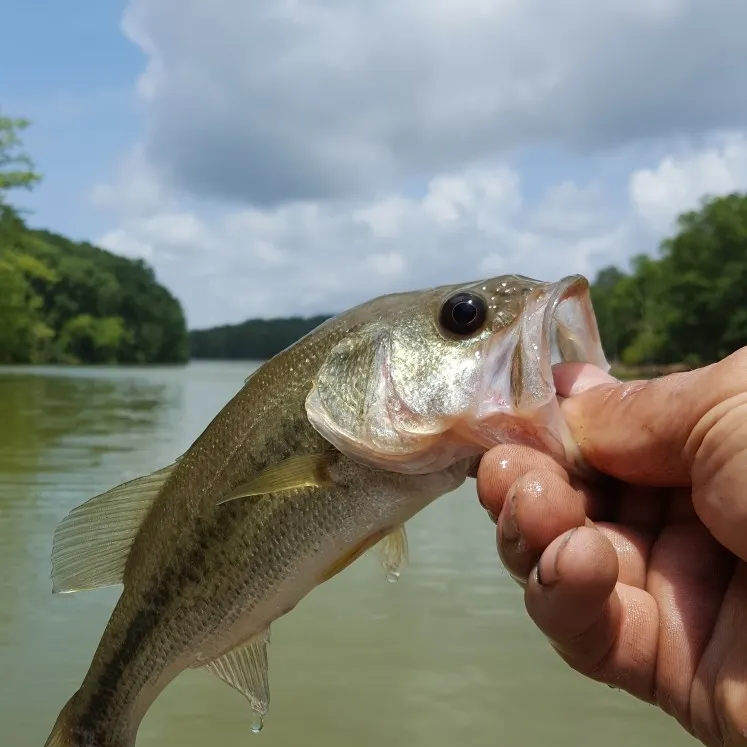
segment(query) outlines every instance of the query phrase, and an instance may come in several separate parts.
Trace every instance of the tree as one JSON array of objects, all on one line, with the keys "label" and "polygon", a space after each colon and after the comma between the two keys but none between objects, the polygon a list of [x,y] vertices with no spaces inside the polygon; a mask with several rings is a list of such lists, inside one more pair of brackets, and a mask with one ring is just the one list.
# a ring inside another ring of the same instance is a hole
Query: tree
[{"label": "tree", "polygon": [[598,274],[592,287],[592,297],[605,350],[609,358],[629,364],[654,363],[684,363],[699,365],[717,360],[747,344],[747,194],[733,193],[718,197],[704,197],[698,209],[685,212],[678,219],[676,232],[661,243],[658,257],[640,255],[633,260],[630,272],[625,273],[613,268],[606,268]]},{"label": "tree", "polygon": [[118,256],[85,242],[73,242],[53,232],[29,229],[20,214],[5,201],[8,190],[20,188],[30,189],[41,178],[33,170],[31,159],[20,150],[19,131],[27,126],[27,120],[0,117],[0,363],[184,363],[188,357],[188,337],[181,304],[156,279],[152,270],[144,262]]},{"label": "tree", "polygon": [[666,321],[667,344],[663,350],[668,358],[689,358],[697,363],[714,361],[747,344],[747,195],[733,193],[717,198],[704,197],[699,209],[686,212],[679,217],[677,234],[662,243],[662,260],[667,269],[665,291],[670,307],[670,315]]},{"label": "tree", "polygon": [[11,118],[0,114],[0,209],[6,207],[6,193],[12,189],[32,189],[41,179],[41,175],[34,171],[34,165],[31,159],[25,152],[19,151],[22,145],[19,132],[27,128],[30,124],[27,119],[19,118]]}]

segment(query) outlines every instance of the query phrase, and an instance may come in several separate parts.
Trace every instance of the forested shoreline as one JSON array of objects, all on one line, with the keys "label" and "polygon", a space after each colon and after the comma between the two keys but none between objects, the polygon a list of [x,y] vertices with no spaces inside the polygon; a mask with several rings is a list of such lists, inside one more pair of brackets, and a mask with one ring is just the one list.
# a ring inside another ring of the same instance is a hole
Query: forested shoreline
[{"label": "forested shoreline", "polygon": [[29,228],[17,209],[9,204],[6,196],[11,190],[30,189],[40,180],[29,157],[20,151],[19,132],[29,124],[24,120],[0,116],[0,364],[38,364],[55,363],[78,364],[180,364],[188,361],[188,334],[181,304],[155,277],[153,271],[145,262],[119,256],[86,242],[76,242],[51,231]]},{"label": "forested shoreline", "polygon": [[592,287],[592,298],[605,350],[609,359],[627,367],[664,366],[695,367],[717,361],[747,344],[747,194],[733,193],[717,197],[704,197],[698,209],[685,212],[679,216],[674,234],[662,241],[655,255],[641,254],[634,257],[628,271],[608,266],[597,274]]},{"label": "forested shoreline", "polygon": [[157,282],[147,263],[118,256],[87,243],[76,243],[50,231],[30,229],[13,210],[0,206],[0,363],[133,364],[180,364],[188,361],[188,336],[182,307],[169,291]]}]

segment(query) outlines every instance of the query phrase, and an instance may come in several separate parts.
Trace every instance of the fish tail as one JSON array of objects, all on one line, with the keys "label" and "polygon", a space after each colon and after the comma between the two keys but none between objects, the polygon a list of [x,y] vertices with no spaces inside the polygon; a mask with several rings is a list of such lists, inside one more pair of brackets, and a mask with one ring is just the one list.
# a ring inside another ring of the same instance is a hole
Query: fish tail
[{"label": "fish tail", "polygon": [[70,698],[60,711],[52,730],[43,747],[132,747],[135,739],[122,741],[122,737],[113,737],[109,735],[95,734],[79,728],[77,711],[79,690]]},{"label": "fish tail", "polygon": [[129,745],[120,745],[109,740],[100,741],[101,738],[89,733],[82,732],[76,728],[76,701],[79,693],[77,691],[63,707],[58,716],[51,732],[43,747],[129,747]]},{"label": "fish tail", "polygon": [[72,713],[77,692],[66,702],[58,716],[54,725],[53,729],[43,747],[84,747],[76,743],[72,730]]}]

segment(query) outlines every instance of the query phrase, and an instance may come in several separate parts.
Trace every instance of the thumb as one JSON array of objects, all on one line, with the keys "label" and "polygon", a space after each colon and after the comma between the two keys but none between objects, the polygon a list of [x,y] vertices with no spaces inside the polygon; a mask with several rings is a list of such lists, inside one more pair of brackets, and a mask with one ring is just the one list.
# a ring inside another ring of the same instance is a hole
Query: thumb
[{"label": "thumb", "polygon": [[654,486],[685,486],[690,484],[690,472],[693,448],[689,440],[698,423],[716,406],[747,389],[747,347],[719,362],[697,370],[674,374],[650,380],[621,382],[588,364],[570,364],[556,367],[555,375],[558,394],[567,397],[561,404],[563,414],[586,460],[600,471],[626,482]]}]

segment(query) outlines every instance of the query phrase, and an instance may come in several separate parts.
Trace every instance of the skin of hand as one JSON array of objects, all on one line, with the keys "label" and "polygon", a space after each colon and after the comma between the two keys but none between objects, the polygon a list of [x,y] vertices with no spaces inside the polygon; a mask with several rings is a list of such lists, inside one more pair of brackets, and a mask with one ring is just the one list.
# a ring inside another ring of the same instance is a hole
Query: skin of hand
[{"label": "skin of hand", "polygon": [[588,462],[603,474],[594,484],[572,478],[553,460],[524,446],[494,447],[482,460],[476,477],[479,500],[496,524],[498,550],[505,567],[523,588],[527,612],[560,656],[575,670],[661,708],[707,746],[747,746],[747,347],[708,367],[651,380],[622,383],[586,364],[568,364],[554,372],[563,412]]}]

